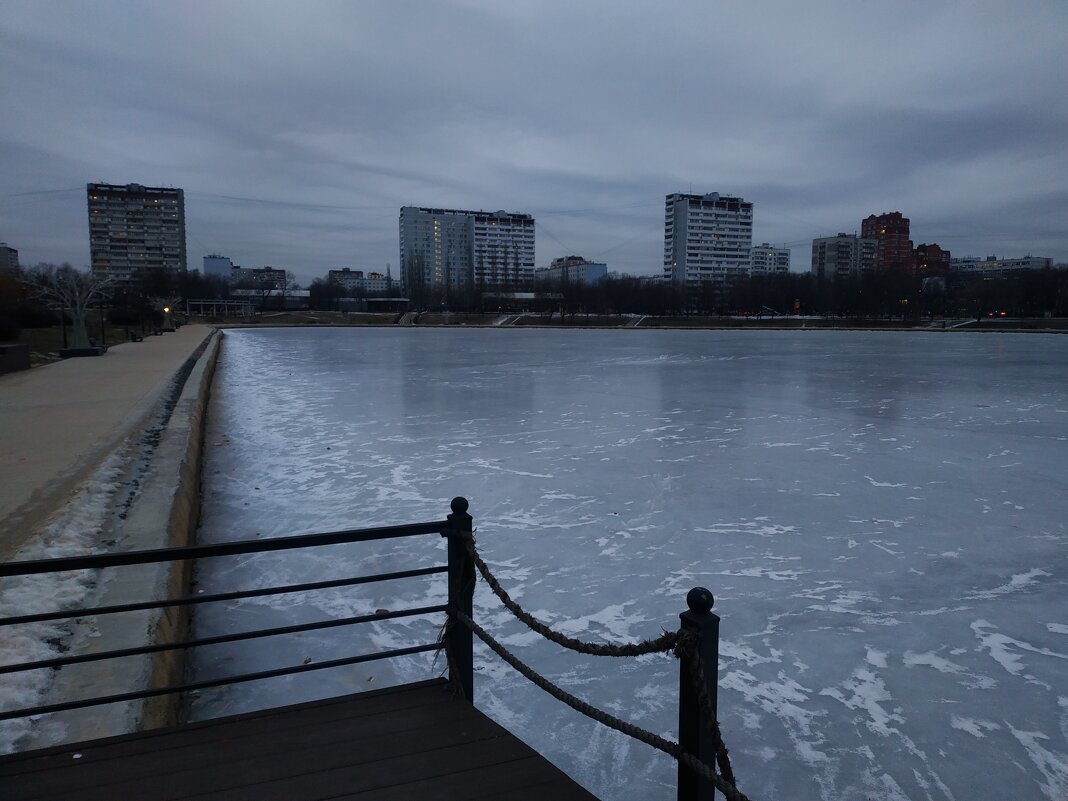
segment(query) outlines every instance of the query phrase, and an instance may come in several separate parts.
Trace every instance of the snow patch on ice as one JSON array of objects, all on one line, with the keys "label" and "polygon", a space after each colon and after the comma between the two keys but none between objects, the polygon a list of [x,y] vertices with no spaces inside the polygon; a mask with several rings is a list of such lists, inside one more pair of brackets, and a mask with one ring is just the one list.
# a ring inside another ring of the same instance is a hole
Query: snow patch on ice
[{"label": "snow patch on ice", "polygon": [[865,646],[866,650],[866,654],[865,661],[874,667],[879,668],[885,668],[888,666],[887,661],[887,653],[874,648],[870,646]]},{"label": "snow patch on ice", "polygon": [[809,571],[795,570],[775,570],[763,567],[754,567],[730,571],[732,570],[717,572],[711,575],[715,575],[737,577],[749,577],[766,578],[776,581],[796,581],[800,575],[804,575]]},{"label": "snow patch on ice", "polygon": [[864,722],[870,730],[882,736],[889,736],[894,730],[889,724],[903,722],[903,718],[895,712],[887,712],[880,704],[893,700],[882,678],[867,668],[861,667],[854,670],[851,677],[842,683],[843,691],[836,688],[825,688],[820,691],[820,695],[828,696],[837,700],[851,710],[862,710],[867,713],[869,720]]},{"label": "snow patch on ice", "polygon": [[973,591],[964,597],[969,600],[981,599],[986,600],[992,599],[1002,595],[1022,590],[1036,583],[1035,578],[1039,576],[1050,577],[1051,573],[1039,568],[1033,568],[1023,573],[1014,574],[1008,582],[993,589],[981,591]]},{"label": "snow patch on ice", "polygon": [[[987,649],[991,657],[996,661],[1009,673],[1015,675],[1020,675],[1024,668],[1021,655],[1013,652],[1012,648],[1055,658],[1068,660],[1068,654],[1061,654],[1045,648],[1038,648],[1030,644],[1007,636],[996,631],[996,626],[986,620],[980,619],[969,624],[971,628],[980,642],[980,649]],[[1040,684],[1034,677],[1025,674],[1024,678]]]},{"label": "snow patch on ice", "polygon": [[1068,756],[1048,750],[1041,745],[1039,741],[1048,741],[1049,737],[1042,732],[1017,730],[1009,724],[1009,731],[1023,747],[1046,781],[1039,786],[1046,798],[1052,801],[1062,801],[1068,797]]},{"label": "snow patch on ice", "polygon": [[873,487],[901,488],[907,486],[905,483],[897,483],[877,481],[870,476],[865,475],[864,478],[866,478]]},{"label": "snow patch on ice", "polygon": [[750,667],[761,664],[782,662],[782,651],[774,648],[769,648],[769,653],[766,657],[759,654],[748,645],[727,640],[722,640],[720,644],[720,657],[728,659],[736,659],[743,662]]},{"label": "snow patch on ice", "polygon": [[561,620],[553,626],[565,634],[573,635],[590,630],[593,623],[605,630],[612,638],[629,640],[633,638],[631,632],[631,627],[640,625],[646,622],[646,618],[640,615],[625,615],[626,606],[634,605],[634,601],[625,603],[610,605],[593,614]]},{"label": "snow patch on ice", "polygon": [[997,681],[989,677],[973,674],[961,666],[933,652],[916,653],[908,649],[903,656],[903,664],[907,667],[915,667],[919,666],[930,667],[941,673],[967,677],[966,686],[976,689],[991,689],[997,686]]},{"label": "snow patch on ice", "polygon": [[977,738],[985,738],[984,731],[995,731],[1001,728],[998,724],[988,721],[965,717],[953,714],[950,721],[951,727],[968,733]]},{"label": "snow patch on ice", "polygon": [[714,524],[709,527],[695,527],[694,531],[703,533],[726,534],[753,534],[766,537],[796,533],[796,526],[767,523],[767,517],[750,520],[743,520],[737,523],[724,523]]}]

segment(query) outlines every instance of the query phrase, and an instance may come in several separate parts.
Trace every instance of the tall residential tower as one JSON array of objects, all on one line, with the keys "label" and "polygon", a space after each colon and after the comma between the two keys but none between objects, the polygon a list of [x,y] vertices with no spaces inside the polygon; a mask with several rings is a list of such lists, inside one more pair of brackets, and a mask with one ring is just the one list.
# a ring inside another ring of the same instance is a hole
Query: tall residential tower
[{"label": "tall residential tower", "polygon": [[168,294],[176,291],[178,277],[186,271],[186,255],[184,193],[182,189],[143,186],[138,184],[117,185],[89,183],[87,193],[92,270],[122,286],[138,286],[153,294]]},{"label": "tall residential tower", "polygon": [[531,215],[500,211],[492,212],[413,207],[401,207],[399,223],[401,278],[410,296],[441,303],[452,294],[469,291],[529,288],[534,282],[535,221]]},{"label": "tall residential tower", "polygon": [[753,204],[740,198],[712,193],[701,195],[675,193],[666,196],[665,215],[664,278],[677,284],[693,286],[705,282],[726,283],[729,279],[747,275],[750,267],[752,240]]},{"label": "tall residential tower", "polygon": [[894,270],[904,272],[912,270],[914,257],[913,244],[910,238],[910,220],[898,212],[870,215],[861,222],[861,237],[865,239],[873,239],[877,241],[877,270],[882,271]]}]

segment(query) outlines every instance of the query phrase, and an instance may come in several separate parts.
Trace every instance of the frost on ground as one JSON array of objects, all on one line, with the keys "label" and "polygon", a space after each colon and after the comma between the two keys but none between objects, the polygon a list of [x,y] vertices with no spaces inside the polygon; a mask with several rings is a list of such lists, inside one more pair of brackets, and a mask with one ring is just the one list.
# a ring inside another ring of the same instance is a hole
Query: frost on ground
[{"label": "frost on ground", "polygon": [[[50,520],[14,555],[17,561],[79,556],[102,551],[101,538],[113,508],[129,458],[121,454],[111,454],[75,492]],[[0,618],[82,607],[93,593],[97,583],[97,571],[70,571],[66,572],[8,578],[0,586]],[[23,624],[6,629],[0,644],[0,664],[16,664],[56,658],[69,648],[72,642],[92,635],[92,624],[79,620],[62,620],[53,622]],[[43,703],[54,674],[49,668],[0,676],[0,711],[32,707]],[[19,741],[36,729],[45,740],[62,738],[62,724],[48,716],[0,721],[0,754],[17,750]]]},{"label": "frost on ground", "polygon": [[[470,497],[482,552],[514,598],[545,621],[590,640],[643,639],[675,627],[691,586],[709,586],[722,619],[719,708],[741,788],[754,799],[1065,799],[1068,768],[1068,453],[1065,449],[1063,365],[1068,362],[1068,337],[816,332],[413,331],[228,331],[209,421],[202,538],[215,540],[439,519],[455,494]],[[626,801],[674,798],[673,763],[557,704],[476,645],[476,704],[601,796]],[[581,697],[666,737],[676,737],[678,666],[670,657],[612,660],[578,657],[531,635],[479,584],[475,617],[525,660]],[[364,547],[220,562],[200,574],[203,589],[296,581],[440,563],[441,542],[399,543],[383,554]],[[198,615],[199,634],[435,601],[444,584],[426,581],[257,601]],[[316,674],[314,681],[275,681],[201,694],[192,703],[202,717],[438,675],[444,667],[428,656]],[[289,657],[323,659],[435,639],[437,621],[414,620],[329,636],[301,635],[277,644],[212,649],[200,655],[198,674],[279,666]]]}]

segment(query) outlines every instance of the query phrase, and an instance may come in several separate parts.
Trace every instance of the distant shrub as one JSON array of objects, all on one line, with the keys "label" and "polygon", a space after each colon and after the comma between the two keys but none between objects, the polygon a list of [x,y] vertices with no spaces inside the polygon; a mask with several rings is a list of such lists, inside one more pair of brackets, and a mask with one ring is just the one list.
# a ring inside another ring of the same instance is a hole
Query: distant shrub
[{"label": "distant shrub", "polygon": [[17,308],[16,317],[19,325],[23,328],[35,329],[52,327],[60,325],[62,321],[60,314],[41,305],[30,303],[23,303]]}]

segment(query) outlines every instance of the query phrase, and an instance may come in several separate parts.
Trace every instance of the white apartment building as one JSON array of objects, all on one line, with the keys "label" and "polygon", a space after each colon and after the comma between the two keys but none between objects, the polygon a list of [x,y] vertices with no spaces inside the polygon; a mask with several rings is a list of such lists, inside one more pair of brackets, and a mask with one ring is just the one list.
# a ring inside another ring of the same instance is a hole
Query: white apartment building
[{"label": "white apartment building", "polygon": [[813,276],[826,280],[842,280],[875,270],[877,264],[878,240],[842,233],[835,236],[814,239],[812,243],[811,272]]},{"label": "white apartment building", "polygon": [[399,224],[401,268],[401,279],[407,292],[425,290],[434,300],[445,299],[449,293],[461,290],[512,289],[533,284],[535,220],[526,214],[412,207],[401,207]]},{"label": "white apartment building", "polygon": [[474,212],[473,263],[474,286],[479,289],[509,288],[513,290],[532,287],[534,276],[535,227],[534,217],[524,214],[513,214],[501,211],[490,213]]},{"label": "white apartment building", "polygon": [[543,282],[558,283],[562,281],[572,284],[592,285],[606,278],[608,273],[606,263],[591,262],[582,257],[576,256],[568,256],[553,259],[548,268],[539,269],[535,271],[535,277],[539,283]]},{"label": "white apartment building", "polygon": [[786,248],[776,248],[767,242],[751,248],[750,269],[750,275],[762,275],[787,274],[790,270],[791,251]]},{"label": "white apartment building", "polygon": [[691,286],[706,282],[727,283],[730,279],[748,275],[751,256],[752,241],[753,204],[741,198],[713,193],[701,195],[675,193],[666,196],[665,212],[664,278],[677,284]]},{"label": "white apartment building", "polygon": [[287,273],[284,269],[267,266],[260,268],[243,268],[235,265],[231,271],[230,281],[233,285],[258,290],[270,288],[282,291],[286,289],[287,279]]},{"label": "white apartment building", "polygon": [[340,287],[347,293],[364,294],[381,294],[392,290],[392,280],[387,276],[377,272],[371,272],[366,274],[361,270],[353,270],[349,268],[329,269],[327,279],[330,284]]},{"label": "white apartment building", "polygon": [[950,272],[985,278],[999,278],[1021,270],[1040,270],[1052,267],[1053,263],[1051,258],[1027,256],[1018,258],[1000,258],[992,255],[985,258],[973,257],[950,258]]}]

